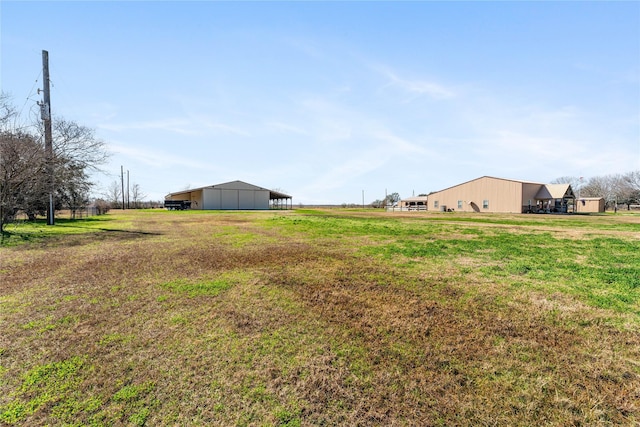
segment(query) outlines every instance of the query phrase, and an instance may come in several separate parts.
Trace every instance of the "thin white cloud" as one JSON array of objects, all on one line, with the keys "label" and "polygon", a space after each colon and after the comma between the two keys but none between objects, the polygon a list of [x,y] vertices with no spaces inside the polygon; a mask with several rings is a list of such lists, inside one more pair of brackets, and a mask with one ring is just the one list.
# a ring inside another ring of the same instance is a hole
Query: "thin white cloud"
[{"label": "thin white cloud", "polygon": [[155,167],[159,169],[177,166],[201,169],[211,169],[211,164],[196,160],[193,156],[189,157],[184,157],[161,150],[155,149],[144,149],[132,146],[115,143],[109,143],[109,149],[112,153],[123,155],[133,160]]},{"label": "thin white cloud", "polygon": [[178,118],[148,121],[144,121],[125,123],[100,123],[98,126],[99,129],[120,133],[132,130],[141,131],[161,131],[174,133],[187,136],[201,136],[205,135],[212,130],[217,133],[230,134],[243,137],[250,136],[250,133],[241,128],[223,123],[204,117],[199,117],[195,116],[190,118]]},{"label": "thin white cloud", "polygon": [[433,81],[412,79],[403,78],[386,67],[375,67],[376,71],[382,74],[388,81],[384,87],[397,87],[413,96],[413,98],[422,96],[426,96],[431,98],[440,100],[454,98],[456,95],[455,91],[448,87],[439,83]]},{"label": "thin white cloud", "polygon": [[345,187],[348,183],[352,182],[356,179],[381,167],[387,162],[384,156],[377,150],[373,150],[367,153],[362,152],[358,153],[353,153],[352,157],[344,161],[329,168],[322,174],[313,180],[309,185],[302,189],[303,192],[309,194],[320,193]]},{"label": "thin white cloud", "polygon": [[265,122],[265,126],[269,129],[277,132],[284,133],[303,135],[309,135],[309,133],[305,130],[302,127],[286,123],[274,121]]},{"label": "thin white cloud", "polygon": [[223,133],[230,134],[238,136],[246,137],[251,136],[251,133],[243,129],[236,126],[233,126],[218,122],[213,120],[200,118],[195,124],[197,125],[201,125],[205,128],[210,130],[219,131]]},{"label": "thin white cloud", "polygon": [[430,154],[432,150],[427,150],[426,148],[396,135],[386,129],[382,129],[380,130],[376,130],[371,133],[371,136],[382,141],[384,141],[390,144],[389,149],[394,154]]},{"label": "thin white cloud", "polygon": [[199,134],[188,120],[182,119],[167,119],[163,120],[145,121],[125,123],[102,123],[97,126],[100,129],[116,132],[123,132],[131,130],[144,130],[142,131],[157,130],[171,132],[186,135],[197,135]]}]

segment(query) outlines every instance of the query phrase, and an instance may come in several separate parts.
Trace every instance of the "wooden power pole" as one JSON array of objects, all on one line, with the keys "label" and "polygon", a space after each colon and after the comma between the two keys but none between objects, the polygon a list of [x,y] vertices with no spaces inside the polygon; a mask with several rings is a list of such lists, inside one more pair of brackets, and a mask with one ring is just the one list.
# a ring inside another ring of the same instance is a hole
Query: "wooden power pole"
[{"label": "wooden power pole", "polygon": [[124,181],[124,174],[123,167],[121,164],[121,182],[122,200],[122,210],[125,210],[125,200]]},{"label": "wooden power pole", "polygon": [[41,105],[41,116],[44,123],[45,141],[45,152],[47,168],[46,167],[47,181],[47,189],[49,197],[47,212],[47,225],[55,225],[54,194],[53,157],[52,132],[52,127],[50,101],[50,85],[49,76],[48,51],[42,50],[43,72],[43,89],[44,97]]}]

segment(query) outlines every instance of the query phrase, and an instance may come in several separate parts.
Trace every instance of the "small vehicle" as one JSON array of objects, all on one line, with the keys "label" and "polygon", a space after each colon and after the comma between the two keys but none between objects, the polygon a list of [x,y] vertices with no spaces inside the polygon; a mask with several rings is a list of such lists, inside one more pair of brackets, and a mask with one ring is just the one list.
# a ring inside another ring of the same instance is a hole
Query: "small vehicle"
[{"label": "small vehicle", "polygon": [[165,200],[164,203],[164,207],[168,209],[169,210],[186,210],[191,208],[191,201],[189,200]]}]

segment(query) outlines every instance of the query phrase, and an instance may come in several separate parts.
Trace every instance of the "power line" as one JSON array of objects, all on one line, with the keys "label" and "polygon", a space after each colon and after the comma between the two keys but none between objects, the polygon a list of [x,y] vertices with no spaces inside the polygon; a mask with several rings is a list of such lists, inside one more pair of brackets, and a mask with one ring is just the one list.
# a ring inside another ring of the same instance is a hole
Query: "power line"
[{"label": "power line", "polygon": [[39,82],[39,80],[42,74],[42,69],[38,74],[37,78],[35,80],[33,85],[28,93],[27,98],[26,96],[25,101],[22,106],[18,113],[14,118],[14,120],[13,127],[16,128],[18,119],[21,117],[24,110],[29,101],[32,101],[34,105],[38,102],[36,101],[31,98],[34,94],[34,89]]}]

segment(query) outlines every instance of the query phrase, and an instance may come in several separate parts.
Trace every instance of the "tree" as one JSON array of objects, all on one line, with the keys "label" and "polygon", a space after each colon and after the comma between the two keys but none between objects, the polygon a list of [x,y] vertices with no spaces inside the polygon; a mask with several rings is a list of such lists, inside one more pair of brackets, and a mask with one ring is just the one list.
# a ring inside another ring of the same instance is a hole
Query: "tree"
[{"label": "tree", "polygon": [[371,206],[374,208],[380,208],[384,207],[384,201],[379,199],[374,200],[376,201],[371,202]]},{"label": "tree", "polygon": [[631,186],[633,190],[638,191],[640,192],[640,170],[629,172],[628,173],[624,175],[624,178],[628,184],[629,185]]},{"label": "tree", "polygon": [[371,206],[374,208],[384,208],[387,206],[391,206],[395,204],[401,200],[401,199],[400,195],[397,192],[386,195],[384,199],[380,200],[381,199],[376,199],[375,201],[371,202]]},{"label": "tree", "polygon": [[397,203],[401,200],[399,193],[395,192],[386,196],[385,200],[384,201],[385,205],[393,205]]},{"label": "tree", "polygon": [[29,127],[21,127],[30,131],[19,131],[11,128],[12,120],[18,117],[8,95],[2,92],[0,98],[0,227],[14,218],[19,211],[24,212],[30,220],[46,213],[50,188],[47,183],[53,181],[56,210],[66,205],[74,216],[77,209],[85,207],[88,203],[88,195],[92,184],[87,173],[91,170],[98,170],[108,157],[105,143],[96,137],[93,130],[63,118],[55,118],[52,131],[54,151],[53,159],[46,159],[44,144],[44,126],[40,121]]},{"label": "tree", "polygon": [[0,233],[4,228],[4,224],[14,219],[16,215],[21,209],[31,216],[38,211],[35,201],[44,199],[43,195],[44,187],[42,180],[45,164],[44,151],[38,141],[29,134],[1,132],[0,137]]},{"label": "tree", "polygon": [[611,206],[613,200],[615,200],[614,187],[614,180],[610,174],[606,176],[601,176],[591,177],[581,190],[581,197],[604,197],[606,206]]},{"label": "tree", "polygon": [[73,163],[74,167],[89,170],[99,170],[99,166],[105,163],[109,156],[107,151],[105,142],[95,136],[95,131],[92,129],[72,121],[61,118],[56,118],[54,122],[52,131],[53,137],[54,153],[59,162],[64,164],[69,162]]},{"label": "tree", "polygon": [[70,210],[72,219],[75,219],[77,212],[87,207],[90,202],[89,194],[92,184],[89,180],[86,174],[85,169],[76,163],[71,161],[61,165],[57,174],[61,179],[61,183],[57,190],[56,199],[60,204]]},{"label": "tree", "polygon": [[8,94],[4,92],[0,92],[0,130],[4,131],[8,130],[11,120],[15,117],[16,113],[15,107],[11,103],[11,98]]},{"label": "tree", "polygon": [[582,177],[568,176],[563,176],[555,179],[550,182],[552,184],[570,184],[570,185],[574,191],[574,193],[577,193],[578,189],[582,186]]},{"label": "tree", "polygon": [[614,190],[617,203],[622,204],[627,206],[627,210],[630,210],[632,204],[640,203],[640,171],[634,171],[636,172],[631,172],[621,175],[616,175],[614,182]]},{"label": "tree", "polygon": [[139,208],[139,204],[146,196],[141,190],[140,184],[134,183],[131,188],[131,196],[133,200],[134,208],[135,209]]},{"label": "tree", "polygon": [[108,187],[105,196],[107,200],[111,205],[111,208],[116,209],[121,207],[121,198],[122,194],[121,189],[121,183],[117,181],[113,181]]}]

